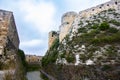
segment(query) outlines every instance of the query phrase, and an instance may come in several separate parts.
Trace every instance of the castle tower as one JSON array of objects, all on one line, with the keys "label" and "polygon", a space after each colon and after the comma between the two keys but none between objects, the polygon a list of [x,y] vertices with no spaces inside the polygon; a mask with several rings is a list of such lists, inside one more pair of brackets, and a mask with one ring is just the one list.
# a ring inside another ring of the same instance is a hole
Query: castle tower
[{"label": "castle tower", "polygon": [[59,39],[60,43],[64,38],[70,31],[72,27],[73,26],[71,26],[73,22],[77,15],[77,13],[75,12],[68,12],[66,13],[62,16],[62,17],[60,29]]},{"label": "castle tower", "polygon": [[52,31],[50,32],[49,33],[49,39],[48,43],[49,47],[48,45],[49,48],[49,50],[52,45],[54,41],[54,40],[58,38],[58,32]]}]

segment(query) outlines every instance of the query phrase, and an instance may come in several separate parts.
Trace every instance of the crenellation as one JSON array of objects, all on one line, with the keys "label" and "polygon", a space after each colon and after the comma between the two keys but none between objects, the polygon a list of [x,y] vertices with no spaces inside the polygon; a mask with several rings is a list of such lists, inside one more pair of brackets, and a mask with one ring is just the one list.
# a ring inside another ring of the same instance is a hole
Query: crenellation
[{"label": "crenellation", "polygon": [[82,17],[87,18],[95,14],[97,14],[104,10],[107,10],[111,8],[112,9],[116,9],[117,11],[118,6],[118,2],[116,0],[116,2],[113,0],[114,1],[110,1],[103,4],[98,5],[95,7],[90,8],[79,12],[79,16]]}]

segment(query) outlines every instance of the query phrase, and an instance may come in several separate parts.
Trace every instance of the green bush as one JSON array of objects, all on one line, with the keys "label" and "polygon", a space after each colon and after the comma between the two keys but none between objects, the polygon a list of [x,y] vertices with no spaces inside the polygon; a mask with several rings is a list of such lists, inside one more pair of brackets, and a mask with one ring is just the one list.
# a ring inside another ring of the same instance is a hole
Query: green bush
[{"label": "green bush", "polygon": [[100,24],[99,29],[103,31],[109,29],[110,26],[108,22],[104,22]]},{"label": "green bush", "polygon": [[117,26],[120,26],[120,22],[119,22],[115,20],[110,20],[109,23],[111,23]]},{"label": "green bush", "polygon": [[57,39],[59,38],[55,39],[51,47],[50,46],[50,50],[57,49],[57,48],[59,45],[59,39]]},{"label": "green bush", "polygon": [[23,50],[19,49],[18,51],[18,55],[19,55],[22,61],[23,66],[26,67],[26,65],[25,54]]},{"label": "green bush", "polygon": [[109,57],[116,57],[117,56],[117,52],[116,54],[117,50],[116,51],[114,46],[111,46],[107,49],[105,54]]},{"label": "green bush", "polygon": [[60,56],[60,58],[65,58],[65,53],[62,53]]},{"label": "green bush", "polygon": [[51,50],[47,51],[46,55],[43,57],[41,61],[42,65],[43,66],[47,66],[48,64],[55,63],[56,59],[57,59],[58,53],[57,49],[59,45],[59,39],[56,39],[53,43],[53,44],[50,49]]},{"label": "green bush", "polygon": [[66,59],[68,63],[71,63],[75,61],[75,57],[74,54],[71,54],[67,55]]},{"label": "green bush", "polygon": [[81,28],[79,28],[78,31],[78,33],[86,33],[87,31],[85,27]]},{"label": "green bush", "polygon": [[103,71],[104,71],[108,70],[112,68],[110,65],[103,65],[102,70]]},{"label": "green bush", "polygon": [[93,24],[95,25],[91,26],[91,29],[97,29],[99,26],[99,24]]},{"label": "green bush", "polygon": [[40,70],[41,66],[40,68],[40,64],[27,64],[27,71],[33,71]]},{"label": "green bush", "polygon": [[118,32],[110,36],[106,36],[98,38],[93,38],[91,41],[92,44],[97,44],[104,43],[108,43],[119,42],[120,40],[120,31],[118,31]]},{"label": "green bush", "polygon": [[119,30],[113,27],[110,27],[108,31],[108,32],[113,33],[117,33]]},{"label": "green bush", "polygon": [[83,63],[88,59],[86,55],[84,54],[80,54],[80,61],[81,59]]}]

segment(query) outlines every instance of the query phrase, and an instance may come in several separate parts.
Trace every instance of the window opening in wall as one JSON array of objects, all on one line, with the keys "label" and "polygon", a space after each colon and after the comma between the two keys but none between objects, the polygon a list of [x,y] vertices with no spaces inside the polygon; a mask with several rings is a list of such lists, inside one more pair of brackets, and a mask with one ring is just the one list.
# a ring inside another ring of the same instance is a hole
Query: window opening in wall
[{"label": "window opening in wall", "polygon": [[94,11],[94,9],[91,10]]},{"label": "window opening in wall", "polygon": [[54,36],[52,33],[52,38]]},{"label": "window opening in wall", "polygon": [[2,55],[0,55],[0,58],[2,58]]},{"label": "window opening in wall", "polygon": [[98,7],[101,9],[103,7]]},{"label": "window opening in wall", "polygon": [[109,6],[109,4],[106,5]]},{"label": "window opening in wall", "polygon": [[66,24],[69,24],[69,22],[66,22]]},{"label": "window opening in wall", "polygon": [[117,2],[114,3],[117,5]]},{"label": "window opening in wall", "polygon": [[2,21],[2,18],[0,18],[0,21]]}]

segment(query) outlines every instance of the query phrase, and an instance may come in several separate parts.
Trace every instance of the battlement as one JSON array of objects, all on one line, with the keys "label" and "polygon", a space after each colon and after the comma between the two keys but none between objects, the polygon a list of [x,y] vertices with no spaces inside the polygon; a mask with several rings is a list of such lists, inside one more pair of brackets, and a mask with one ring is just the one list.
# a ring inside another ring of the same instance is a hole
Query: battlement
[{"label": "battlement", "polygon": [[85,18],[87,18],[95,14],[97,14],[104,10],[107,10],[111,8],[112,9],[116,9],[117,11],[119,6],[117,5],[120,5],[120,0],[112,0],[103,4],[98,5],[94,7],[84,10],[79,12],[79,16]]}]

